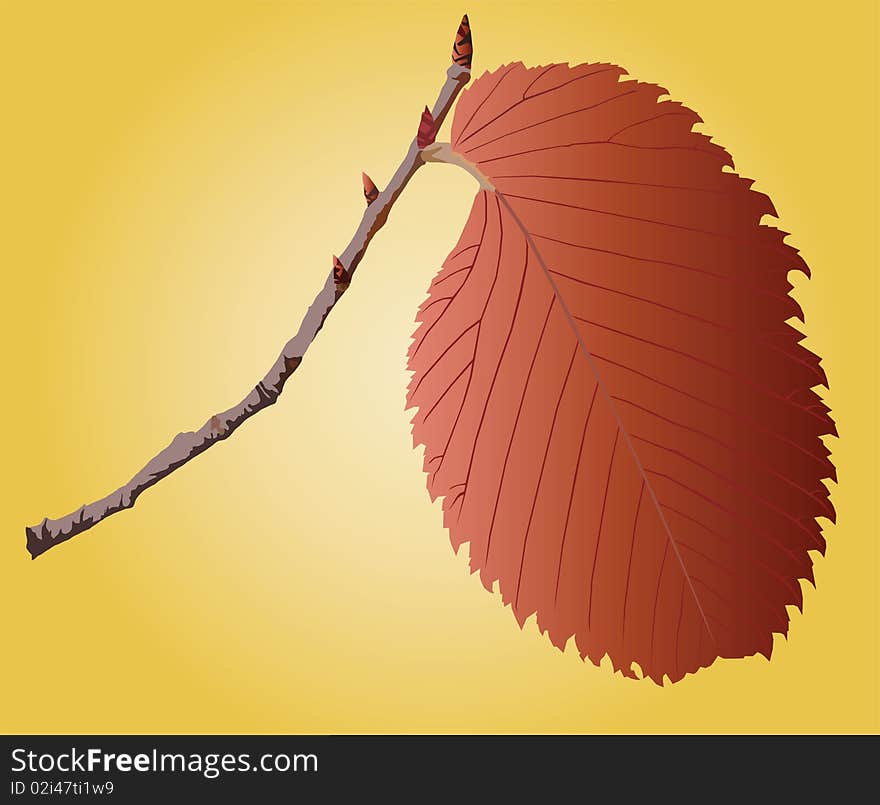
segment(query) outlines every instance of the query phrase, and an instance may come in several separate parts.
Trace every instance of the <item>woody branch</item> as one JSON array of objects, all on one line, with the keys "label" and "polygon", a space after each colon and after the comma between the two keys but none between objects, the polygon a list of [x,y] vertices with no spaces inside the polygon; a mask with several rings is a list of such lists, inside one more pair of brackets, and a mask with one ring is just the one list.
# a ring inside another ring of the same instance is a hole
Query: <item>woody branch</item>
[{"label": "woody branch", "polygon": [[422,149],[431,144],[460,91],[470,79],[471,45],[469,21],[465,15],[458,30],[446,79],[432,110],[425,109],[417,136],[385,189],[380,192],[368,175],[363,178],[367,207],[351,241],[339,257],[333,257],[333,267],[318,294],[306,313],[296,334],[286,345],[268,372],[238,405],[211,416],[199,430],[179,433],[126,484],[100,500],[82,506],[66,516],[52,520],[46,517],[41,523],[26,528],[27,548],[33,558],[83,532],[113,514],[132,507],[143,492],[212,446],[232,435],[245,421],[277,401],[291,375],[295,372],[326,319],[346,290],[373,237],[385,223],[394,204],[412,177],[425,161]]}]

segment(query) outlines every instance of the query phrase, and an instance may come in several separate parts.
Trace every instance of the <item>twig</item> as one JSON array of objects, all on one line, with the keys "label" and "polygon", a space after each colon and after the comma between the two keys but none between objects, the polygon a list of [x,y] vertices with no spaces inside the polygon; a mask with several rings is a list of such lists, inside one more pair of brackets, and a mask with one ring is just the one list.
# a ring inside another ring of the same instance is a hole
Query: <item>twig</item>
[{"label": "twig", "polygon": [[[33,558],[80,533],[113,514],[132,507],[143,492],[215,444],[229,437],[241,424],[260,411],[274,404],[282,392],[286,382],[300,364],[308,348],[322,327],[325,320],[346,290],[372,238],[385,223],[393,205],[412,177],[424,162],[421,144],[414,139],[400,165],[386,188],[380,193],[368,177],[363,180],[368,205],[356,233],[340,257],[334,257],[333,267],[317,297],[308,309],[296,335],[286,344],[281,354],[268,372],[239,404],[212,417],[197,431],[180,433],[126,484],[107,496],[58,519],[44,519],[40,524],[26,528],[27,549]],[[446,80],[428,117],[433,128],[431,141],[450,110],[458,94],[470,78],[471,44],[469,21],[465,15],[458,31]],[[423,114],[418,139],[422,141],[426,122]]]}]

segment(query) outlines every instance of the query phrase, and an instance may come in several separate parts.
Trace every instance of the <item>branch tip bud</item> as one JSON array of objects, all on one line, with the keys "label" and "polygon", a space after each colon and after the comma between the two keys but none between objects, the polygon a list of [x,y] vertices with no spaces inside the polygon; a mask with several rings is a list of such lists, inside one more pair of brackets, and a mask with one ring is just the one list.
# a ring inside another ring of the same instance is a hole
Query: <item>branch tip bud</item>
[{"label": "branch tip bud", "polygon": [[467,14],[465,14],[458,29],[452,51],[452,60],[455,64],[470,70],[472,63],[472,39],[469,21]]}]

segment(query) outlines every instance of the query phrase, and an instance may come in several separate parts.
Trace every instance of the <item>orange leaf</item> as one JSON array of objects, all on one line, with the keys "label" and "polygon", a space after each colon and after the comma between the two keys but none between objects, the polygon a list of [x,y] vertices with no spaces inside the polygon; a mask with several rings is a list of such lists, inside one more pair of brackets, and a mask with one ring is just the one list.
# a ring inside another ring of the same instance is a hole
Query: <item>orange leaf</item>
[{"label": "orange leaf", "polygon": [[720,657],[771,656],[772,634],[788,632],[787,604],[802,605],[800,579],[813,580],[810,550],[825,551],[818,517],[835,518],[823,479],[836,477],[821,436],[836,433],[827,408],[812,388],[827,382],[818,358],[800,345],[803,335],[785,322],[802,313],[790,295],[789,270],[809,271],[782,231],[759,223],[763,215],[776,215],[770,200],[733,171],[729,153],[692,129],[700,117],[679,103],[660,99],[662,87],[621,79],[625,71],[610,64],[552,65],[529,70],[517,62],[485,75],[463,93],[455,113],[451,146],[487,176],[496,191],[479,191],[461,238],[430,286],[409,354],[414,443],[424,445],[430,495],[443,498],[444,520],[455,548],[468,541],[471,567],[490,590],[496,581],[521,626],[531,614],[558,648],[574,636],[578,651],[597,664],[607,653],[616,669],[634,677],[633,662],[655,681],[677,680]]}]

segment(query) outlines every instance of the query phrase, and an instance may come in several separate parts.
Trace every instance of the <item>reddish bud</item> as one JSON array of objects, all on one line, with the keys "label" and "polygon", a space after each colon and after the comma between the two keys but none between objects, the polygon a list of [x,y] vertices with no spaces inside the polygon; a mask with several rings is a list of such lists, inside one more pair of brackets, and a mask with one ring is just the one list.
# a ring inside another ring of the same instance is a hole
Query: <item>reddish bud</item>
[{"label": "reddish bud", "polygon": [[452,51],[452,62],[464,68],[470,69],[472,62],[472,39],[468,16],[465,14],[458,29]]},{"label": "reddish bud", "polygon": [[435,121],[427,105],[422,114],[417,134],[417,145],[421,150],[434,142],[437,134]]},{"label": "reddish bud", "polygon": [[371,179],[366,173],[362,173],[363,189],[365,198],[368,205],[377,199],[379,194],[379,190]]},{"label": "reddish bud", "polygon": [[348,273],[338,257],[334,255],[333,258],[333,275],[334,281],[337,285],[349,283],[350,279]]}]

